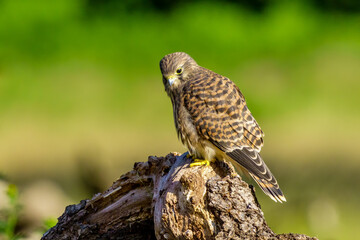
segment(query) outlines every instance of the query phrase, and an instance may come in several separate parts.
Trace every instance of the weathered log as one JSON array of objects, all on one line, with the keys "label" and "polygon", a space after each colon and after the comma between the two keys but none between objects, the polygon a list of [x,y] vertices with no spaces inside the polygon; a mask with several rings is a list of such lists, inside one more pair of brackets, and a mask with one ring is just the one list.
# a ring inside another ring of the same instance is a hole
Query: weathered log
[{"label": "weathered log", "polygon": [[209,166],[189,167],[190,159],[186,158],[186,155],[170,154],[165,157],[149,157],[147,162],[136,163],[133,170],[121,176],[108,190],[101,194],[96,194],[91,200],[83,200],[79,204],[68,206],[56,225],[43,235],[42,240],[67,239],[210,239],[317,239],[298,234],[275,234],[267,225],[263,214],[257,202],[254,192],[236,173],[231,165],[224,162],[215,162]]}]

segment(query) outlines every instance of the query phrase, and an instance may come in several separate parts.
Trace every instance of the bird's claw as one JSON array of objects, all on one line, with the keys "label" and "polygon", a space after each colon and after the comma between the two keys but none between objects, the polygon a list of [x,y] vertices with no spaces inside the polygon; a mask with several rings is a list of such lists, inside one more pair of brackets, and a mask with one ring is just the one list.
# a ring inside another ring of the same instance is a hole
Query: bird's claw
[{"label": "bird's claw", "polygon": [[199,166],[205,165],[208,166],[210,165],[210,162],[208,160],[198,159],[194,159],[194,162],[190,164],[190,167]]}]

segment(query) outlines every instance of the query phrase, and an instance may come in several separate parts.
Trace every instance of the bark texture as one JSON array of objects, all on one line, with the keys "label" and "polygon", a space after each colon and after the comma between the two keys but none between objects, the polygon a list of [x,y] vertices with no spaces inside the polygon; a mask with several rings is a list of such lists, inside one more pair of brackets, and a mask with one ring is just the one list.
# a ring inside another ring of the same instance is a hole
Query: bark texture
[{"label": "bark texture", "polygon": [[186,155],[170,154],[165,157],[149,157],[147,162],[136,163],[133,170],[121,176],[108,190],[101,194],[96,194],[91,200],[83,200],[79,204],[68,206],[56,225],[43,235],[42,240],[67,239],[169,239],[317,239],[299,234],[275,234],[268,226],[253,191],[235,172],[232,166],[224,162],[213,163],[209,166],[203,166],[190,168],[191,159],[186,158]]}]

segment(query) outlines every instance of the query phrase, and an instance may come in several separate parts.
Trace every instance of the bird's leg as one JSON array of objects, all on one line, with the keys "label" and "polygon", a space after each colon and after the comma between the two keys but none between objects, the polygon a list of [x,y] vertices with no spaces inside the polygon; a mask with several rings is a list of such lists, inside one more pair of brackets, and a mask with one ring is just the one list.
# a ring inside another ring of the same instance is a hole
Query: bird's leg
[{"label": "bird's leg", "polygon": [[209,160],[201,159],[192,159],[195,161],[189,165],[191,166],[189,167],[200,166],[204,165],[209,166],[210,164]]}]

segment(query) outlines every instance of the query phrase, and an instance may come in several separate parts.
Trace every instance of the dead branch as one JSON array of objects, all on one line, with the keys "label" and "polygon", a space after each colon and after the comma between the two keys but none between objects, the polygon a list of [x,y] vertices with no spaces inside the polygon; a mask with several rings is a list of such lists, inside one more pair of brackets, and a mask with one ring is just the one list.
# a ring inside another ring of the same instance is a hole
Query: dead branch
[{"label": "dead branch", "polygon": [[101,194],[96,194],[91,200],[83,200],[79,204],[68,206],[56,225],[43,235],[42,240],[67,239],[159,239],[281,239],[317,239],[298,234],[275,234],[267,225],[263,214],[251,189],[235,172],[232,166],[222,162],[211,163],[211,166],[189,167],[190,159],[186,158],[186,155],[170,154],[165,157],[149,157],[147,162],[136,163],[133,170],[121,176],[108,190]]}]

